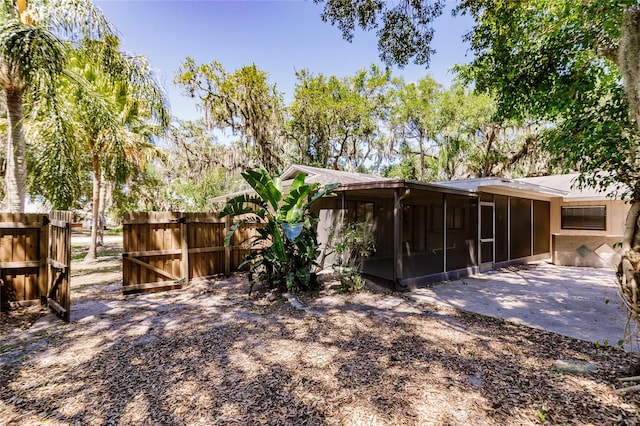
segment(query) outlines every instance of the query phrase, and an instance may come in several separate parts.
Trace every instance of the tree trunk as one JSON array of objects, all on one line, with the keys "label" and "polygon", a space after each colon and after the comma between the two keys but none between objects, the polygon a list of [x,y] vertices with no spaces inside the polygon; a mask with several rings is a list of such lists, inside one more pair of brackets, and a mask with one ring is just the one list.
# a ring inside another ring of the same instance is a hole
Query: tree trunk
[{"label": "tree trunk", "polygon": [[97,242],[99,222],[100,204],[101,174],[99,159],[98,154],[93,154],[93,199],[91,235],[88,252],[84,260],[87,261],[94,261],[97,257]]},{"label": "tree trunk", "polygon": [[487,132],[481,132],[485,135],[486,141],[486,145],[484,151],[483,157],[483,162],[481,174],[482,175],[478,177],[483,177],[490,176],[493,165],[491,159],[491,153],[496,136],[496,129],[490,126],[489,127]]},{"label": "tree trunk", "polygon": [[420,181],[424,181],[425,169],[425,159],[424,138],[425,140],[424,135],[421,134],[419,138],[419,146],[420,150],[419,157],[419,163],[420,167],[419,178]]},{"label": "tree trunk", "polygon": [[[626,331],[627,337],[631,339],[632,324],[637,325],[636,332],[640,332],[640,306],[638,302],[638,287],[640,280],[640,200],[637,195],[636,188],[632,188],[634,192],[634,199],[626,219],[622,249],[623,253],[617,274],[621,297],[626,304],[629,320]],[[629,117],[635,122],[636,128],[640,133],[640,11],[639,7],[630,7],[625,10],[622,28],[622,34],[618,51],[618,64],[623,80],[629,106]],[[632,145],[629,154],[632,164],[637,162],[638,153],[636,147]]]},{"label": "tree trunk", "polygon": [[99,217],[100,221],[98,229],[97,238],[97,246],[102,247],[104,246],[104,230],[106,227],[106,209],[108,204],[107,199],[108,201],[111,185],[109,180],[105,180],[104,184],[101,185],[100,190],[100,199],[99,203],[100,209]]},{"label": "tree trunk", "polygon": [[629,319],[625,332],[626,338],[631,338],[632,326],[634,322],[640,327],[640,306],[638,302],[638,284],[640,281],[640,200],[635,200],[629,210],[625,224],[622,251],[623,252],[621,261],[618,267],[617,277],[620,288],[620,294],[627,308]]},{"label": "tree trunk", "polygon": [[3,203],[5,208],[11,212],[22,213],[24,210],[26,191],[26,150],[22,124],[23,116],[22,93],[22,89],[5,89],[7,109],[8,129],[5,187],[5,198]]}]

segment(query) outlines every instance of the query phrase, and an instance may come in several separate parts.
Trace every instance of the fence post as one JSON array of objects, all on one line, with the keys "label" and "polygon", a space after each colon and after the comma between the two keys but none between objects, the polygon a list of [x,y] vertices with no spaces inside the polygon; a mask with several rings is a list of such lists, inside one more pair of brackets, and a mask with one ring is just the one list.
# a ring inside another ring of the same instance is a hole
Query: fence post
[{"label": "fence post", "polygon": [[49,251],[49,215],[43,215],[43,223],[40,229],[39,242],[39,257],[40,263],[38,281],[40,303],[46,306],[49,281],[49,267],[48,263]]},{"label": "fence post", "polygon": [[[233,236],[230,240],[229,245],[225,245],[224,268],[224,272],[227,277],[231,275],[231,253],[233,241]],[[224,238],[231,227],[232,223],[231,216],[227,215],[225,218],[225,230],[223,238]]]},{"label": "fence post", "polygon": [[180,220],[180,224],[182,240],[181,244],[182,258],[182,277],[184,280],[184,286],[188,285],[189,281],[189,257],[188,234],[188,228],[187,219],[186,215],[183,215]]}]

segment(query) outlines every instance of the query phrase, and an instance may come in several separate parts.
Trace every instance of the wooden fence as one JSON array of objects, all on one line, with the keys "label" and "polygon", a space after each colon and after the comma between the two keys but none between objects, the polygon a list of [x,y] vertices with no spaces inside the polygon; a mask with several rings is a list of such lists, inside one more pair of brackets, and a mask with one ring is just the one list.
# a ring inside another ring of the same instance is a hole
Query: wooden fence
[{"label": "wooden fence", "polygon": [[47,274],[48,226],[49,220],[46,214],[38,214],[0,213],[0,292],[1,308],[5,310],[14,307],[40,303],[42,298],[47,295]]},{"label": "wooden fence", "polygon": [[48,305],[68,323],[70,314],[70,254],[71,212],[54,211],[49,214],[28,214],[0,213],[0,309],[4,310],[14,307],[40,303]]},{"label": "wooden fence", "polygon": [[221,219],[214,213],[142,212],[129,212],[123,217],[123,293],[128,294],[133,293],[158,291],[179,288],[188,283],[190,279],[230,273],[235,270],[248,252],[244,243],[255,231],[249,227],[237,229],[229,247],[224,247],[224,238],[231,223],[229,217]]}]

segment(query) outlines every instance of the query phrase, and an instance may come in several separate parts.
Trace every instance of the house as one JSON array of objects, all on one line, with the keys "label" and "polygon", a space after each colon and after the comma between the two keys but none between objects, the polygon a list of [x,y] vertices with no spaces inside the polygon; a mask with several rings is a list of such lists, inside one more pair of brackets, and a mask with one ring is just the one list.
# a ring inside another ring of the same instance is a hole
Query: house
[{"label": "house", "polygon": [[592,188],[580,189],[573,188],[579,174],[566,174],[562,175],[519,179],[521,181],[554,188],[567,192],[562,198],[552,198],[551,203],[551,215],[552,263],[559,265],[574,266],[585,266],[607,268],[616,268],[620,260],[620,252],[626,218],[630,205],[619,198],[607,196],[612,190],[600,192]]},{"label": "house", "polygon": [[342,220],[369,223],[378,243],[376,253],[363,262],[362,273],[399,289],[411,288],[445,280],[456,279],[475,273],[518,263],[551,258],[554,263],[565,265],[611,267],[619,258],[615,244],[621,241],[627,207],[622,201],[608,199],[598,192],[573,190],[572,183],[576,175],[569,175],[524,179],[483,178],[433,183],[417,182],[302,166],[291,166],[281,176],[285,188],[299,172],[305,173],[307,183],[317,182],[323,184],[338,182],[342,185],[336,190],[337,196],[320,199],[312,206],[319,215],[318,234],[324,252],[322,260],[327,267],[331,257],[326,249],[333,230]]}]

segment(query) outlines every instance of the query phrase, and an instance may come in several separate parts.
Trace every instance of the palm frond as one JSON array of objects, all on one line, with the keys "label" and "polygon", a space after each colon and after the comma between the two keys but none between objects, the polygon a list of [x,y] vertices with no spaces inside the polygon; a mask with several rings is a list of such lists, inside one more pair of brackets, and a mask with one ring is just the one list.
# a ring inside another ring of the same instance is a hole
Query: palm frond
[{"label": "palm frond", "polygon": [[95,6],[91,0],[32,0],[30,3],[30,8],[34,13],[34,21],[40,25],[45,25],[58,37],[69,41],[76,42],[86,39],[102,39],[107,36],[116,34],[115,28],[107,19],[99,8]]},{"label": "palm frond", "polygon": [[25,26],[17,20],[10,20],[3,23],[0,27],[0,61],[6,71],[0,74],[0,81],[5,88],[12,88],[19,84],[27,86],[37,81],[46,81],[52,87],[55,77],[63,71],[65,60],[65,46],[53,34],[46,30],[38,27]]}]

